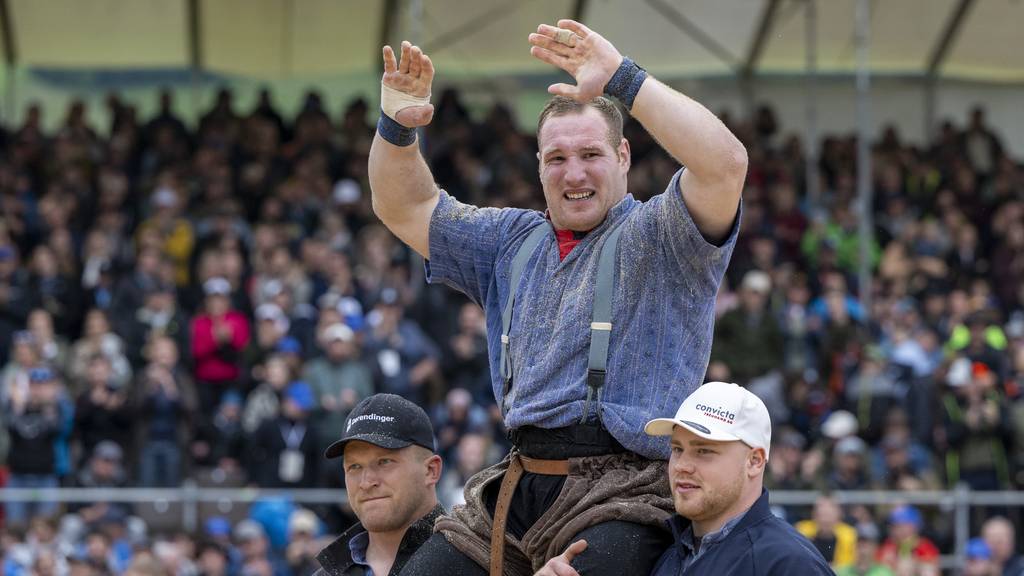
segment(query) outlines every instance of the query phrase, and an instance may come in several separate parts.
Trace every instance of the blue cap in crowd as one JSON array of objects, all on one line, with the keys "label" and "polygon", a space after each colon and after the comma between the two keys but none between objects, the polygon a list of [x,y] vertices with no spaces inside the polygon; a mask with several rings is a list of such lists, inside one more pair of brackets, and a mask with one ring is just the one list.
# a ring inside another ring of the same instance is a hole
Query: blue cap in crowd
[{"label": "blue cap in crowd", "polygon": [[51,368],[43,366],[31,369],[29,372],[29,380],[31,383],[46,382],[54,380],[56,378],[56,374]]},{"label": "blue cap in crowd", "polygon": [[974,559],[987,560],[991,559],[991,551],[984,539],[977,537],[968,541],[966,547],[965,552],[967,559]]},{"label": "blue cap in crowd", "polygon": [[919,511],[914,507],[907,505],[903,505],[893,510],[889,517],[889,522],[892,524],[911,524],[918,528],[921,526],[922,520]]},{"label": "blue cap in crowd", "polygon": [[221,405],[224,406],[241,406],[243,403],[243,399],[241,395],[238,391],[234,390],[228,390],[222,395],[221,400]]},{"label": "blue cap in crowd", "polygon": [[287,354],[301,354],[302,350],[302,346],[296,338],[290,336],[286,336],[277,342],[276,352]]},{"label": "blue cap in crowd", "polygon": [[227,518],[219,516],[214,516],[207,519],[205,523],[205,530],[207,535],[211,537],[222,537],[229,536],[231,532],[231,523]]},{"label": "blue cap in crowd", "polygon": [[293,381],[286,389],[284,394],[285,398],[293,401],[302,409],[308,411],[312,409],[316,404],[314,394],[312,388],[305,381]]}]

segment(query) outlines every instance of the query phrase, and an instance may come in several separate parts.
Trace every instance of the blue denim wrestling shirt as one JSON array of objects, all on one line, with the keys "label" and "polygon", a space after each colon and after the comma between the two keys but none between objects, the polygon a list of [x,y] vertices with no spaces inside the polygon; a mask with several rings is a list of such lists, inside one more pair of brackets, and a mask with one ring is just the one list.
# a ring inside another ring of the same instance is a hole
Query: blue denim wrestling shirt
[{"label": "blue denim wrestling shirt", "polygon": [[[669,445],[663,438],[646,437],[642,430],[648,419],[673,414],[686,396],[703,382],[711,347],[716,295],[738,237],[739,212],[727,239],[719,247],[706,241],[694,223],[679,190],[679,170],[664,192],[643,203],[629,195],[611,208],[604,222],[592,231],[561,261],[553,229],[539,244],[525,267],[517,293],[510,335],[510,353],[514,375],[505,422],[509,430],[528,425],[549,429],[571,425],[581,420],[587,392],[587,373],[592,307],[599,255],[610,231],[620,224],[624,227],[618,245],[607,374],[601,398],[601,420],[612,435],[628,449],[648,458],[668,459]],[[521,244],[536,225],[550,226],[541,212],[514,208],[483,208],[462,204],[443,191],[431,219],[429,234],[430,261],[426,265],[427,280],[457,289],[482,306],[486,314],[492,387],[500,405],[504,385],[500,373],[501,312],[510,290],[510,264]]]}]

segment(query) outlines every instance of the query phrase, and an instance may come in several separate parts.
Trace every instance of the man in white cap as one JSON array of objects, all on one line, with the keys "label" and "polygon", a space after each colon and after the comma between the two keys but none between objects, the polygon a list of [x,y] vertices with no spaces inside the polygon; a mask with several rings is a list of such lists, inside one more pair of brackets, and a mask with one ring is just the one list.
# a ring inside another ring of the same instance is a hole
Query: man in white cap
[{"label": "man in white cap", "polygon": [[[790,525],[772,514],[767,491],[763,487],[763,476],[769,456],[771,421],[766,407],[758,397],[736,384],[712,382],[700,387],[685,400],[673,418],[658,418],[646,423],[645,432],[652,436],[671,436],[671,454],[669,462],[669,481],[676,513],[669,521],[675,541],[663,554],[652,572],[653,576],[698,574],[733,575],[834,574],[816,548]],[[585,541],[577,541],[562,555],[551,560],[537,575],[570,576],[577,573],[571,569],[572,558],[586,547]]]}]

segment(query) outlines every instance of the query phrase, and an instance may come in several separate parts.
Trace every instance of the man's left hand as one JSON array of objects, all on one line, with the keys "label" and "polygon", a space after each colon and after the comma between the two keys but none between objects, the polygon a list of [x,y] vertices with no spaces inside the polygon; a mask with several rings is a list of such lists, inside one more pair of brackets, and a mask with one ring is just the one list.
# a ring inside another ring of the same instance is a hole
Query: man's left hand
[{"label": "man's left hand", "polygon": [[578,573],[571,565],[572,560],[581,553],[586,550],[588,543],[584,540],[578,540],[569,546],[564,553],[549,560],[534,576],[579,576]]},{"label": "man's left hand", "polygon": [[[530,33],[531,54],[538,59],[558,67],[572,75],[576,81],[576,86],[560,83],[549,86],[548,92],[555,95],[566,96],[585,103],[598,96],[602,95],[605,87],[622,62],[623,57],[609,41],[575,20],[564,19],[559,20],[556,27],[545,24],[538,26],[537,33]],[[558,41],[560,29],[571,31],[572,35],[561,34],[568,37],[568,43]]]}]

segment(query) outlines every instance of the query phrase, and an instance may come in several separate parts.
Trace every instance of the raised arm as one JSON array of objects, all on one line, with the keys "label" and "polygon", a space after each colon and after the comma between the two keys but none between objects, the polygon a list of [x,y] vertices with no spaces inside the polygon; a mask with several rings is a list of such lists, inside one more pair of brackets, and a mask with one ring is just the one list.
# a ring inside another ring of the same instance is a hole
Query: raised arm
[{"label": "raised arm", "polygon": [[[721,240],[727,236],[736,216],[747,168],[746,149],[716,116],[699,103],[648,76],[640,84],[638,93],[627,90],[634,98],[630,112],[661,145],[664,149],[686,167],[680,182],[680,188],[690,213],[702,234],[710,240]],[[547,89],[550,93],[587,101],[604,93],[614,75],[625,78],[627,87],[631,78],[640,79],[618,51],[610,42],[584,25],[572,20],[559,20],[558,27],[540,25],[537,32],[529,37],[532,55],[564,70],[575,78],[577,85],[555,84]]]},{"label": "raised arm", "polygon": [[429,228],[431,216],[439,197],[433,177],[419,150],[414,129],[429,124],[433,114],[433,106],[428,102],[434,71],[431,60],[417,47],[403,40],[399,62],[390,46],[383,47],[384,66],[385,70],[382,80],[382,116],[370,150],[368,168],[374,212],[395,235],[424,257],[429,259]]}]

